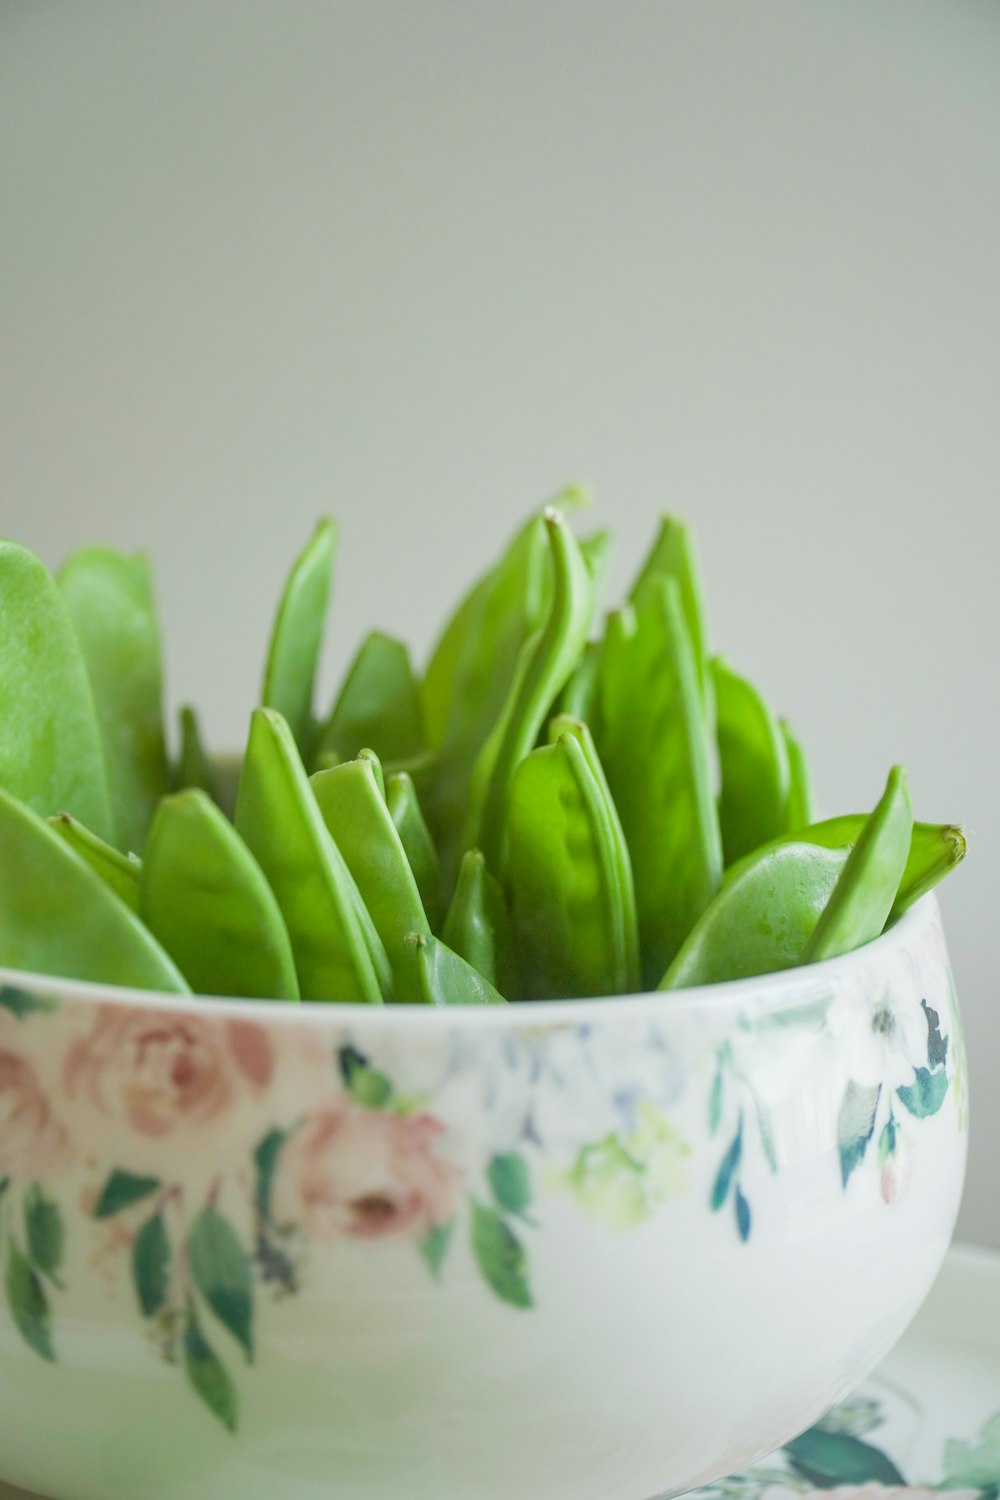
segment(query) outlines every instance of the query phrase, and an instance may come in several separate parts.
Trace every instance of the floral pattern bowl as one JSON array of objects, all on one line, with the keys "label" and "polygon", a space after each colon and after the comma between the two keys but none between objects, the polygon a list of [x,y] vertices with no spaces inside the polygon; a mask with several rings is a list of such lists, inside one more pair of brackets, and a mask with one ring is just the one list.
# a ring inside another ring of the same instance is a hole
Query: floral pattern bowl
[{"label": "floral pattern bowl", "polygon": [[667,995],[455,1011],[181,1000],[0,971],[0,1477],[63,1500],[317,1500],[321,1495],[361,1500],[648,1500],[737,1470],[801,1432],[863,1379],[901,1334],[928,1292],[952,1234],[964,1174],[967,1109],[962,1035],[936,902],[928,897],[886,936],[852,956],[785,974]]}]

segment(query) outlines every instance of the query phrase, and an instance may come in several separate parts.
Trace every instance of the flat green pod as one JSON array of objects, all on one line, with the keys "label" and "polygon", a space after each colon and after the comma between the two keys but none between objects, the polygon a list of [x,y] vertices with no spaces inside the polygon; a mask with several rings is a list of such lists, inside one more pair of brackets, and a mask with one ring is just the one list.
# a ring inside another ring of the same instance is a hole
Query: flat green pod
[{"label": "flat green pod", "polygon": [[716,731],[721,774],[719,809],[725,864],[730,864],[788,831],[790,776],[785,738],[760,694],[751,683],[733,671],[723,659],[717,656],[710,663],[716,703]]},{"label": "flat green pod", "polygon": [[883,796],[870,815],[850,851],[845,868],[813,934],[803,959],[808,963],[830,958],[855,950],[878,936],[888,922],[910,854],[913,818],[904,769],[898,765],[891,770]]},{"label": "flat green pod", "polygon": [[391,761],[405,760],[421,753],[427,747],[419,690],[406,645],[387,635],[374,630],[365,638],[348,671],[328,720],[319,732],[317,748],[319,754],[331,752],[344,762],[355,758],[363,747],[371,746],[382,759]]},{"label": "flat green pod", "polygon": [[419,997],[422,1003],[434,1005],[505,1004],[505,998],[475,969],[437,937],[414,933],[406,941],[414,949],[416,971],[420,988]]},{"label": "flat green pod", "polygon": [[722,876],[722,849],[713,787],[709,735],[697,666],[685,620],[680,589],[675,579],[658,579],[650,584],[638,609],[610,615],[603,648],[600,675],[600,739],[598,748],[629,849],[635,883],[644,988],[654,986],[719,888]]},{"label": "flat green pod", "polygon": [[613,550],[613,538],[610,530],[602,529],[579,539],[579,546],[590,576],[595,600],[602,594]]},{"label": "flat green pod", "polygon": [[139,913],[139,886],[142,863],[137,856],[127,856],[100,838],[68,814],[64,813],[48,818],[48,823],[58,836],[97,873],[109,888],[132,910]]},{"label": "flat green pod", "polygon": [[423,814],[415,784],[410,773],[400,771],[389,774],[386,784],[386,798],[389,811],[398,833],[417,886],[430,929],[436,933],[440,930],[445,911],[444,884],[439,856]]},{"label": "flat green pod", "polygon": [[809,826],[814,819],[811,779],[807,760],[802,746],[787,720],[779,720],[779,729],[785,744],[789,774],[789,785],[785,819],[786,827],[790,833]]},{"label": "flat green pod", "polygon": [[659,990],[675,990],[781,971],[802,964],[809,942],[847,864],[850,850],[788,840],[749,856],[704,911],[660,981]]},{"label": "flat green pod", "polygon": [[218,803],[220,797],[218,772],[206,750],[199,720],[195,709],[190,705],[183,705],[179,711],[180,751],[174,774],[174,790],[202,790]]},{"label": "flat green pod", "polygon": [[94,698],[84,658],[62,594],[43,564],[27,549],[9,541],[0,541],[0,787],[44,817],[66,810],[105,840],[113,841],[115,834],[106,767]]},{"label": "flat green pod", "polygon": [[188,993],[188,987],[176,966],[136,916],[91,867],[35,812],[4,791],[0,795],[0,966],[60,977],[169,993]]},{"label": "flat green pod", "polygon": [[193,788],[162,799],[150,829],[140,886],[140,913],[147,927],[176,963],[194,993],[228,997],[298,1000],[299,991],[290,937],[276,899],[260,867],[235,829],[205,792]]},{"label": "flat green pod", "polygon": [[283,714],[304,757],[310,754],[313,731],[313,705],[315,682],[329,600],[338,533],[333,520],[325,518],[320,521],[308,543],[295,561],[283,589],[269,643],[261,693],[261,705]]},{"label": "flat green pod", "polygon": [[455,889],[441,935],[446,945],[464,959],[492,985],[507,994],[514,985],[516,969],[511,921],[501,887],[486,868],[485,859],[480,849],[471,849],[463,856]]},{"label": "flat green pod", "polygon": [[382,1003],[383,991],[376,962],[377,940],[365,929],[360,893],[323,820],[289,727],[277,711],[255,709],[237,797],[235,826],[260,866],[275,895],[289,932],[302,999]]},{"label": "flat green pod", "polygon": [[164,731],[162,649],[149,564],[142,554],[129,555],[101,546],[87,546],[72,554],[56,577],[84,656],[94,700],[106,766],[117,845],[141,855],[154,807],[168,789],[169,770]]},{"label": "flat green pod", "polygon": [[559,697],[557,708],[559,713],[587,723],[597,738],[600,734],[599,725],[600,703],[600,678],[602,641],[590,641],[585,646],[577,664]]},{"label": "flat green pod", "polygon": [[675,517],[665,514],[660,519],[657,533],[629,594],[629,602],[635,607],[640,607],[660,581],[674,579],[679,589],[684,618],[703,690],[709,691],[706,641],[707,637],[701,580],[690,529]]},{"label": "flat green pod", "polygon": [[431,934],[419,890],[371,760],[360,758],[315,774],[309,782],[324,822],[350,872],[388,956],[393,976],[393,998],[402,1001],[419,1001],[420,992],[414,971],[414,947],[404,941],[409,933]]}]

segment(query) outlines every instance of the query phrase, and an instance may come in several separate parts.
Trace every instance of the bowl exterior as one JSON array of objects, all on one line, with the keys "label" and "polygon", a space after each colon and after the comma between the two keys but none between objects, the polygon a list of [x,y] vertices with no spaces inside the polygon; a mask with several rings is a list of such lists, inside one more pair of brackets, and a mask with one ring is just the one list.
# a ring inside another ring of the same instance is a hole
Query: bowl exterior
[{"label": "bowl exterior", "polygon": [[426,1015],[156,1001],[9,974],[0,989],[0,1476],[65,1500],[398,1499],[646,1500],[719,1477],[787,1441],[857,1384],[893,1345],[929,1289],[953,1232],[965,1165],[967,1107],[963,1039],[936,904],[926,901],[897,931],[850,961],[704,993],[595,1004]]}]

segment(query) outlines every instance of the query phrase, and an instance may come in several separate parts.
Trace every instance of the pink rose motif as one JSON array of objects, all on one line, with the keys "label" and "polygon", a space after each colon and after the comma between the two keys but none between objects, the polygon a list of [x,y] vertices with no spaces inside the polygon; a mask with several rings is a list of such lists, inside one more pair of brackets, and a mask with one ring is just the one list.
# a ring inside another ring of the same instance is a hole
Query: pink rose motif
[{"label": "pink rose motif", "polygon": [[458,1169],[435,1153],[435,1145],[445,1128],[430,1115],[404,1117],[368,1110],[346,1100],[314,1114],[286,1144],[279,1160],[274,1189],[274,1205],[279,1222],[300,1223],[309,1238],[325,1242],[338,1236],[375,1237],[407,1233],[420,1234],[448,1221],[456,1206],[461,1184]]},{"label": "pink rose motif", "polygon": [[56,1119],[50,1103],[30,1062],[11,1050],[0,1049],[0,1176],[22,1181],[52,1177],[66,1168],[70,1156],[67,1130]]},{"label": "pink rose motif", "polygon": [[880,1179],[880,1189],[883,1200],[887,1205],[891,1205],[903,1198],[909,1186],[911,1175],[911,1155],[905,1147],[900,1145],[892,1155],[888,1157],[882,1168]]}]

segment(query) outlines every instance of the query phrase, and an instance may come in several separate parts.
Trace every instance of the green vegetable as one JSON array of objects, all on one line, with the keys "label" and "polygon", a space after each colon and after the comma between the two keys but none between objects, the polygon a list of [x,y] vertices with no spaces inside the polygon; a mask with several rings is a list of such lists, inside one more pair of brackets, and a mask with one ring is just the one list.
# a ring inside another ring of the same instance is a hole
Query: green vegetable
[{"label": "green vegetable", "polygon": [[422,753],[426,745],[419,691],[406,647],[400,642],[376,631],[367,636],[349,670],[329,718],[318,737],[319,753],[332,753],[341,760],[354,759],[363,746],[373,746],[379,756],[386,760],[404,760]]},{"label": "green vegetable", "polygon": [[180,754],[174,777],[176,790],[196,789],[203,790],[215,801],[219,802],[219,776],[205,750],[197,715],[193,707],[186,705],[180,709],[179,719],[181,742]]},{"label": "green vegetable", "polygon": [[438,853],[423,815],[415,785],[408,772],[396,772],[388,777],[386,785],[387,804],[416,883],[430,929],[435,932],[440,929],[445,909],[443,879]]},{"label": "green vegetable", "polygon": [[435,1005],[504,1004],[505,1000],[487,979],[457,954],[453,952],[439,939],[415,932],[406,940],[413,951],[419,986],[419,999],[424,1003]]},{"label": "green vegetable", "polygon": [[154,806],[167,790],[169,774],[164,734],[161,645],[148,562],[142,555],[128,556],[105,547],[85,547],[73,555],[59,571],[58,582],[84,656],[94,698],[107,772],[117,844],[141,855]]},{"label": "green vegetable", "polygon": [[188,987],[175,965],[129,907],[116,896],[106,883],[42,818],[4,791],[0,795],[0,966],[89,981],[185,994]]},{"label": "green vegetable", "polygon": [[785,739],[758,691],[717,656],[711,663],[717,714],[717,736],[722,784],[719,809],[725,864],[731,864],[750,851],[788,831],[790,774]]},{"label": "green vegetable", "polygon": [[481,851],[474,849],[466,852],[461,863],[456,888],[445,919],[442,935],[444,942],[471,965],[493,985],[505,993],[514,986],[515,962],[512,930],[504,896],[498,883],[488,871]]},{"label": "green vegetable", "polygon": [[48,823],[64,842],[78,854],[122,901],[134,911],[139,912],[139,886],[142,863],[137,857],[124,855],[91,832],[68,814],[63,813],[48,819]]},{"label": "green vegetable", "polygon": [[162,800],[150,831],[140,888],[140,911],[145,924],[177,964],[195,993],[298,1000],[299,992],[289,934],[276,900],[260,867],[234,828],[203,791],[189,789]]},{"label": "green vegetable", "polygon": [[802,747],[787,721],[780,720],[779,727],[785,747],[789,772],[789,787],[786,814],[786,826],[791,833],[806,827],[814,821],[810,777],[807,761]]},{"label": "green vegetable", "polygon": [[28,550],[11,542],[0,542],[0,787],[43,816],[67,811],[109,842],[115,838],[107,773],[95,705],[86,667],[62,594],[42,564]]},{"label": "green vegetable", "polygon": [[270,639],[261,694],[261,705],[276,710],[286,719],[303,756],[310,755],[313,732],[313,702],[315,681],[331,585],[331,576],[337,541],[337,531],[332,521],[324,518],[318,525],[312,537],[294,564],[285,585]]},{"label": "green vegetable", "polygon": [[365,929],[360,895],[339,850],[327,831],[287,723],[276,711],[259,709],[254,712],[237,801],[235,826],[261,867],[275,895],[289,931],[302,999],[381,1003],[384,994],[380,977],[388,968],[384,953],[377,959],[379,945]]},{"label": "green vegetable", "polygon": [[709,691],[709,672],[706,651],[706,631],[699,574],[690,532],[683,523],[667,514],[661,517],[657,534],[630,592],[629,600],[637,609],[647,600],[660,582],[671,578],[677,583],[686,626],[700,681],[705,692]]}]

